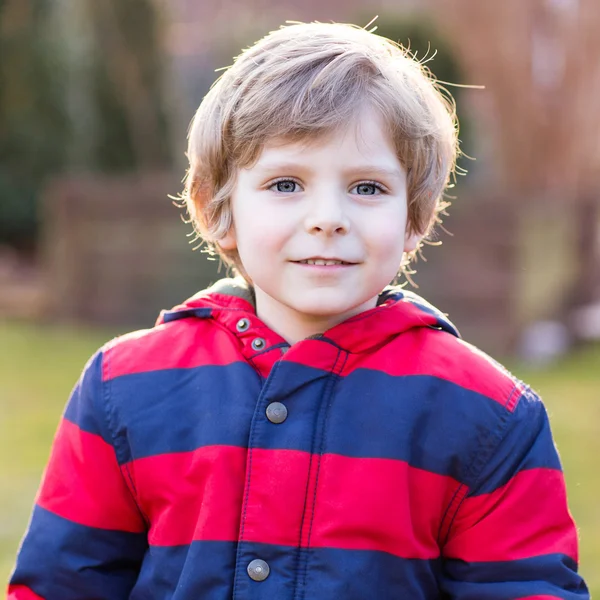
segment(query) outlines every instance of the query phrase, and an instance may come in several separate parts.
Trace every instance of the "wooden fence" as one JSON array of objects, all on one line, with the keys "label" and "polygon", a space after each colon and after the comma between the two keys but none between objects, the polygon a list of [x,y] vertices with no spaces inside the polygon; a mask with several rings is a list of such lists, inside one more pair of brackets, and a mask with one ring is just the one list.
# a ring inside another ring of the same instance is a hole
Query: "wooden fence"
[{"label": "wooden fence", "polygon": [[192,231],[191,225],[182,223],[183,211],[175,206],[168,196],[177,194],[182,186],[175,177],[165,173],[131,176],[111,179],[90,177],[68,178],[53,182],[44,198],[42,259],[47,290],[49,315],[59,319],[132,326],[152,326],[160,309],[175,305],[216,279],[217,262],[209,262],[200,251],[193,252],[187,235]]}]

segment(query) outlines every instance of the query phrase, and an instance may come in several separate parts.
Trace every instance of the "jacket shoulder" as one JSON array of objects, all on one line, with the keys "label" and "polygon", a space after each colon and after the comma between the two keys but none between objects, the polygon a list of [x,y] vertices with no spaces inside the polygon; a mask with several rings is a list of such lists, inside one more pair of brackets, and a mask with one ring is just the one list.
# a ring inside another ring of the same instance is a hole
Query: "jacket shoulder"
[{"label": "jacket shoulder", "polygon": [[103,382],[125,375],[168,369],[191,367],[207,358],[212,345],[209,341],[220,332],[206,319],[191,318],[162,323],[151,328],[138,330],[116,337],[104,345],[101,350],[103,355],[102,374]]},{"label": "jacket shoulder", "polygon": [[512,413],[522,395],[528,388],[503,365],[475,346],[463,340],[445,332],[432,329],[422,332],[419,342],[425,363],[430,374],[447,380],[461,387],[478,393],[502,405]]}]

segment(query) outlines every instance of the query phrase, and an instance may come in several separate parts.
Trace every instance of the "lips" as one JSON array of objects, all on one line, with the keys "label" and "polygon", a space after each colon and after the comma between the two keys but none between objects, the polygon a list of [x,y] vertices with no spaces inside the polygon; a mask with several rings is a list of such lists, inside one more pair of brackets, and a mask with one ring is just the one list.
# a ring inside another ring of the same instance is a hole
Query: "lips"
[{"label": "lips", "polygon": [[355,263],[338,259],[310,258],[305,260],[295,261],[299,264],[303,264],[321,266],[347,266],[351,265]]},{"label": "lips", "polygon": [[350,260],[345,260],[336,256],[310,256],[312,257],[290,261],[300,265],[314,265],[319,267],[342,266],[349,266],[358,264],[358,261]]}]

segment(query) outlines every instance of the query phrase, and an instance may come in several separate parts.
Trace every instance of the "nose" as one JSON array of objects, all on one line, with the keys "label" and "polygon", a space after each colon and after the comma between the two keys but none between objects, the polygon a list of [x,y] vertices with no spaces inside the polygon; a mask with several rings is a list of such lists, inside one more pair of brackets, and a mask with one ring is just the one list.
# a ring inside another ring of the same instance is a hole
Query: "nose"
[{"label": "nose", "polygon": [[308,232],[312,234],[323,234],[328,236],[336,234],[340,235],[344,235],[348,233],[350,228],[350,222],[347,214],[343,197],[336,193],[331,191],[327,193],[315,195],[308,204],[308,208],[305,220],[305,227]]}]

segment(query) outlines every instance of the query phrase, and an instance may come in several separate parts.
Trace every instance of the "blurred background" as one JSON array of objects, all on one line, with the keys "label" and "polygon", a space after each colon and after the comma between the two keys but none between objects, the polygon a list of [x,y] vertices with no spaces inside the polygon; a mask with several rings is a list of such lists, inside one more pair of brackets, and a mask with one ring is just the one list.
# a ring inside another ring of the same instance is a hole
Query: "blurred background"
[{"label": "blurred background", "polygon": [[600,2],[593,0],[505,0],[499,3],[476,0],[328,0],[5,0],[0,0],[0,586],[8,578],[64,402],[91,352],[114,335],[153,324],[160,309],[169,308],[226,273],[194,246],[184,212],[168,197],[181,192],[188,122],[216,75],[243,48],[287,20],[352,22],[364,26],[377,15],[378,32],[410,47],[457,98],[465,175],[449,193],[455,200],[435,240],[442,248],[426,247],[414,278],[419,292],[448,314],[466,338],[497,357],[544,395],[566,471],[571,507],[580,529],[583,573],[596,593],[600,593],[600,127]]}]

